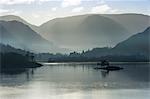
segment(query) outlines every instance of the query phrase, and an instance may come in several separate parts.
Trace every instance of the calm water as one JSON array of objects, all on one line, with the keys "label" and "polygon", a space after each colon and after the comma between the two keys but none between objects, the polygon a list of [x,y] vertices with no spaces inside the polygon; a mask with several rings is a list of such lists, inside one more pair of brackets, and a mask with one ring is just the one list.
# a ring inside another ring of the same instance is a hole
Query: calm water
[{"label": "calm water", "polygon": [[57,63],[51,64],[47,63],[43,63],[44,65],[45,66],[39,68],[33,69],[23,70],[15,72],[10,71],[6,73],[6,72],[1,73],[0,76],[0,99],[101,99],[149,99],[150,95],[150,64],[146,63],[112,63],[110,64],[120,66],[124,68],[123,70],[116,71],[112,71],[96,70],[92,68],[96,66],[95,64],[97,63]]}]

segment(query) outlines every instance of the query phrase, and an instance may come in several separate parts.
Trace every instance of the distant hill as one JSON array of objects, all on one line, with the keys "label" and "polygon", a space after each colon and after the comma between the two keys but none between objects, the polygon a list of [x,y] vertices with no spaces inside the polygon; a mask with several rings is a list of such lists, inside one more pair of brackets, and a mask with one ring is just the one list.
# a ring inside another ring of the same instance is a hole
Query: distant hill
[{"label": "distant hill", "polygon": [[39,28],[38,27],[32,24],[31,24],[22,18],[18,16],[14,15],[6,15],[4,16],[0,16],[0,21],[16,21],[21,22],[27,25],[32,29],[35,31]]},{"label": "distant hill", "polygon": [[143,31],[143,30],[149,26],[150,26],[149,19],[150,21],[150,16],[139,14],[86,14],[88,15],[71,16],[73,17],[58,18],[51,20],[43,24],[39,27],[40,34],[48,40],[53,42],[60,46],[61,46],[75,50],[85,49],[99,47],[112,46],[112,47],[116,45],[118,43],[125,40],[136,33]]},{"label": "distant hill", "polygon": [[125,40],[131,36],[137,33],[141,32],[150,25],[149,20],[150,22],[150,16],[146,15],[138,14],[87,14],[83,15],[80,15],[68,17],[60,18],[56,18],[45,23],[40,26],[35,26],[31,24],[24,20],[20,17],[12,15],[2,16],[1,15],[0,20],[9,21],[15,20],[23,23],[27,25],[42,36],[43,37],[49,41],[52,42],[60,47],[78,51],[85,50],[98,47],[102,47],[109,46],[113,47],[114,46],[120,42]]},{"label": "distant hill", "polygon": [[121,42],[114,47],[112,48],[106,48],[108,47],[102,48],[95,48],[91,50],[87,51],[86,51],[83,53],[82,54],[83,56],[90,57],[98,57],[111,55],[115,56],[119,55],[123,56],[122,55],[128,56],[133,55],[142,55],[148,57],[149,57],[150,53],[150,40],[149,42],[150,38],[150,27],[148,27],[148,28],[143,31],[144,32],[138,33],[130,37],[126,40]]},{"label": "distant hill", "polygon": [[5,45],[1,43],[0,44],[0,53],[16,53],[24,55],[28,52],[27,51],[20,49],[15,48],[9,45]]},{"label": "distant hill", "polygon": [[[85,50],[93,48],[102,47],[113,47],[117,44],[125,40],[135,34],[144,31],[144,29],[150,26],[150,16],[141,14],[86,14],[84,15],[80,15],[68,17],[60,18],[56,18],[45,23],[44,23],[40,26],[35,26],[22,19],[21,17],[15,16],[14,15],[0,16],[0,20],[9,21],[15,20],[23,23],[27,25],[33,30],[35,31],[43,37],[54,44],[55,45],[59,46],[60,48],[66,48],[72,50],[78,51]],[[3,31],[9,32],[8,30],[3,27]],[[67,52],[66,49],[63,49],[63,51],[58,50],[58,51],[63,52]],[[14,35],[9,35],[12,36]]]},{"label": "distant hill", "polygon": [[126,40],[121,42],[114,47],[112,48],[105,47],[103,48],[93,48],[92,50],[84,51],[81,53],[73,52],[71,53],[67,56],[56,57],[50,56],[49,57],[48,61],[51,62],[98,62],[102,60],[108,60],[112,62],[149,62],[150,60],[149,56],[150,54],[150,47],[149,49],[150,43],[150,27],[147,28],[147,29],[140,33],[138,33],[132,36]]},{"label": "distant hill", "polygon": [[60,54],[57,55],[48,53],[37,54],[37,60],[43,61],[56,62],[88,62],[106,60],[118,62],[146,62],[150,61],[149,57],[150,53],[150,33],[150,27],[149,27],[142,32],[136,34],[123,41],[119,43],[114,47],[113,48],[109,47],[98,48],[94,48],[91,50],[83,51],[80,53],[76,52],[72,52],[68,55],[64,55]]},{"label": "distant hill", "polygon": [[14,47],[19,48],[30,51],[39,52],[51,52],[55,53],[60,51],[60,52],[63,50],[58,47],[54,46],[52,43],[47,40],[46,40],[34,31],[28,26],[21,22],[15,21],[0,21],[0,27],[1,43],[6,44],[8,44]]},{"label": "distant hill", "polygon": [[130,33],[128,34],[129,36],[129,37],[133,35],[134,34],[144,31],[148,26],[150,26],[149,20],[150,22],[150,16],[141,14],[136,14],[132,13],[134,14],[130,13],[132,14],[103,14],[103,16],[104,16],[111,19],[115,21],[121,25],[129,31],[127,33]]},{"label": "distant hill", "polygon": [[147,29],[140,33],[136,34],[132,36],[126,40],[116,45],[112,50],[113,53],[128,55],[134,54],[138,55],[136,54],[147,55],[145,56],[150,55],[150,27],[147,28]]}]

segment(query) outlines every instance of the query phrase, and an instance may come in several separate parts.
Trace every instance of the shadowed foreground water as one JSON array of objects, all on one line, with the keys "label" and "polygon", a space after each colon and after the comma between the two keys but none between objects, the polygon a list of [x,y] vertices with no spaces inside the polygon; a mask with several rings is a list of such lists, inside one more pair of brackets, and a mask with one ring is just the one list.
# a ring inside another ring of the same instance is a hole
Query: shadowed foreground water
[{"label": "shadowed foreground water", "polygon": [[111,63],[111,65],[120,66],[124,68],[123,70],[116,71],[96,70],[92,68],[96,66],[96,63],[54,63],[52,64],[48,63],[44,63],[43,62],[44,66],[39,68],[33,69],[12,71],[6,71],[1,73],[0,76],[0,99],[61,99],[101,99],[147,99],[150,97],[149,92],[150,94],[150,81],[149,83],[150,77],[150,67],[148,63]]}]

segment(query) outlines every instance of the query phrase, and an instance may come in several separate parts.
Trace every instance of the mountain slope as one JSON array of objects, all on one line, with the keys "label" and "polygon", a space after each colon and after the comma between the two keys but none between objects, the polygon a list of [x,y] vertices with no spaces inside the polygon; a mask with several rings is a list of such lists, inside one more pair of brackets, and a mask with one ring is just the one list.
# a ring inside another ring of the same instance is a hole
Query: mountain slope
[{"label": "mountain slope", "polygon": [[[35,31],[41,35],[43,37],[49,41],[55,43],[53,44],[63,48],[66,48],[77,51],[85,50],[98,47],[103,47],[110,46],[112,47],[121,42],[125,40],[131,36],[137,33],[144,31],[144,29],[150,26],[150,16],[139,14],[84,14],[86,15],[71,16],[73,17],[58,18],[51,20],[45,23],[38,27],[32,25],[27,22],[19,17],[10,15],[6,16],[2,16],[1,15],[0,20],[10,21],[11,20],[16,20],[20,22],[22,22],[30,27]],[[3,31],[7,31],[3,26]]]},{"label": "mountain slope", "polygon": [[0,53],[13,53],[11,52],[20,54],[25,55],[26,53],[26,51],[19,49],[17,49],[9,45],[5,45],[1,43],[0,44]]},{"label": "mountain slope", "polygon": [[131,33],[131,35],[130,36],[136,33],[138,33],[144,31],[144,29],[148,27],[149,25],[150,27],[150,16],[146,15],[138,14],[110,14],[112,15],[106,14],[101,15],[104,16],[108,18],[110,18],[115,21],[119,23],[124,27],[127,29],[128,29],[129,33]]},{"label": "mountain slope", "polygon": [[139,14],[92,14],[86,14],[88,15],[71,16],[73,17],[58,18],[51,20],[43,24],[39,27],[39,33],[48,40],[53,42],[58,45],[61,46],[75,50],[92,48],[97,47],[114,46],[118,43],[126,39],[136,33],[143,31],[146,27],[150,26],[150,25],[149,21],[150,17],[145,15]]},{"label": "mountain slope", "polygon": [[150,54],[150,50],[149,45],[150,47],[150,27],[147,28],[147,29],[142,32],[132,36],[126,40],[118,44],[112,49],[114,53],[121,54],[129,54],[127,55],[132,54],[139,54],[148,55]]},{"label": "mountain slope", "polygon": [[33,25],[26,21],[22,18],[18,16],[12,15],[6,15],[4,16],[0,16],[0,21],[15,21],[13,20],[20,22],[21,22],[27,25],[32,29],[37,32],[38,28],[37,26]]},{"label": "mountain slope", "polygon": [[61,49],[59,49],[59,48],[55,46],[51,43],[43,38],[38,34],[34,31],[28,26],[20,22],[16,21],[0,21],[0,31],[1,39],[1,43],[8,44],[17,48],[20,48],[26,50],[37,52],[53,52],[55,53],[61,51]]},{"label": "mountain slope", "polygon": [[91,50],[87,51],[81,54],[84,56],[89,57],[94,57],[109,56],[109,55],[114,56],[129,56],[129,57],[133,55],[137,56],[140,55],[138,56],[142,55],[146,57],[149,57],[150,53],[150,27],[148,27],[148,28],[143,31],[144,32],[138,33],[121,42],[116,45],[115,47],[111,48],[95,48]]}]

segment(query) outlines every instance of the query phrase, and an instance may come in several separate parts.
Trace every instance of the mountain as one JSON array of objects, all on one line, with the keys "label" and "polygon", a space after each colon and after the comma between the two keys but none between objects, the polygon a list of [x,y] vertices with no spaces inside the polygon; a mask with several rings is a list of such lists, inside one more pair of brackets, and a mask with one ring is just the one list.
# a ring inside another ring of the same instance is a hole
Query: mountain
[{"label": "mountain", "polygon": [[61,49],[58,47],[53,45],[53,43],[49,42],[50,41],[46,40],[34,31],[28,26],[21,22],[15,21],[0,21],[0,27],[1,43],[6,44],[8,44],[14,47],[19,48],[30,51],[39,52],[54,52],[52,53],[60,52],[65,49]]},{"label": "mountain", "polygon": [[20,49],[17,49],[9,45],[5,45],[1,43],[0,44],[0,53],[16,53],[24,55],[28,52],[25,51]]},{"label": "mountain", "polygon": [[92,50],[84,51],[81,53],[74,52],[69,54],[68,56],[54,57],[53,56],[49,57],[49,61],[52,62],[84,62],[88,61],[87,62],[97,61],[96,62],[103,60],[108,60],[112,62],[148,62],[150,61],[149,57],[150,53],[150,47],[149,49],[150,43],[150,27],[148,27],[148,28],[143,31],[144,32],[138,33],[121,42],[114,47],[112,48],[105,47],[103,48],[93,48]]},{"label": "mountain", "polygon": [[86,51],[83,53],[82,54],[83,56],[88,57],[98,57],[111,55],[116,56],[127,56],[138,55],[142,55],[148,57],[149,57],[150,51],[150,47],[149,49],[150,43],[150,27],[148,27],[148,28],[143,31],[144,32],[138,33],[121,42],[116,45],[115,47],[111,48],[106,48],[108,47],[102,48],[95,48],[91,50],[87,51]]},{"label": "mountain", "polygon": [[150,27],[148,27],[148,28],[143,31],[143,32],[136,34],[132,36],[126,40],[116,45],[112,50],[113,53],[120,54],[129,55],[134,54],[141,55],[139,54],[147,56],[148,55],[149,57],[150,53],[150,46],[149,48],[150,44]]},{"label": "mountain", "polygon": [[[84,15],[80,15],[68,17],[60,18],[56,18],[45,23],[39,26],[35,26],[29,23],[21,18],[17,16],[10,15],[6,16],[1,16],[0,19],[1,20],[9,21],[16,20],[25,24],[29,26],[32,30],[36,31],[36,33],[40,34],[43,38],[51,42],[55,45],[59,46],[61,48],[66,48],[72,50],[79,51],[100,47],[113,47],[117,44],[138,33],[144,31],[144,29],[150,26],[150,16],[141,14],[86,14]],[[3,31],[9,32],[4,28],[3,26]]]},{"label": "mountain", "polygon": [[150,26],[149,20],[150,22],[150,16],[141,14],[114,14],[108,15],[110,14],[105,14],[102,16],[104,16],[113,20],[119,23],[125,28],[130,32],[128,33],[131,33],[130,37],[131,36],[134,34],[144,31],[144,29],[148,27],[149,26]]},{"label": "mountain", "polygon": [[91,58],[92,57],[99,57],[109,55],[111,55],[111,49],[113,48],[104,47],[102,48],[94,48],[91,50],[86,51],[83,53],[81,53],[82,56]]},{"label": "mountain", "polygon": [[18,16],[12,15],[7,15],[3,16],[0,16],[0,21],[16,21],[21,22],[27,25],[32,29],[37,32],[36,30],[38,30],[38,26],[33,25],[28,22],[22,18]]},{"label": "mountain", "polygon": [[136,33],[143,31],[146,27],[150,26],[149,20],[150,18],[150,16],[139,14],[85,14],[87,15],[71,16],[73,17],[58,18],[51,20],[43,24],[39,27],[39,32],[42,36],[48,40],[53,42],[59,46],[66,47],[64,48],[69,48],[76,51],[86,49],[98,47],[102,47],[109,46],[113,47],[114,46],[118,43],[125,40]]}]

